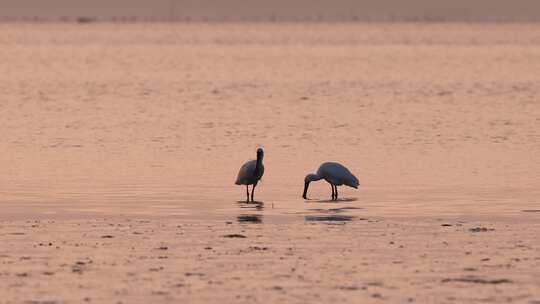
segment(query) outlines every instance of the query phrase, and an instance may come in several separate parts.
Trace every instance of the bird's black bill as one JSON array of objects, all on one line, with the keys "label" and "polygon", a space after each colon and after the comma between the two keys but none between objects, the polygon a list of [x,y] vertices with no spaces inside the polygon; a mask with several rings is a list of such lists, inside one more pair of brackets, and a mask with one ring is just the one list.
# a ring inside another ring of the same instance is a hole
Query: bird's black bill
[{"label": "bird's black bill", "polygon": [[304,189],[302,197],[305,199],[307,199],[307,193],[309,185],[309,182],[305,182],[305,184]]}]

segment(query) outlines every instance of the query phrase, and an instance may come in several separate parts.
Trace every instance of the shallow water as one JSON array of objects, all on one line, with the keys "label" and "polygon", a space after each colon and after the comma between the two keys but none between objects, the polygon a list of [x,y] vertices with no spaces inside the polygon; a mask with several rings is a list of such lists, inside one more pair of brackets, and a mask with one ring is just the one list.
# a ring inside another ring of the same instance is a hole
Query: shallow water
[{"label": "shallow water", "polygon": [[[119,216],[174,216],[192,220],[216,220],[259,219],[263,224],[325,216],[331,209],[346,207],[339,215],[357,217],[479,214],[491,216],[535,215],[521,210],[535,209],[539,204],[540,164],[540,89],[537,72],[540,68],[540,32],[536,24],[476,25],[454,24],[360,24],[290,25],[261,24],[167,25],[41,25],[5,24],[0,26],[0,67],[1,119],[0,198],[3,219],[68,218]],[[323,181],[311,186],[308,203],[300,198],[304,175],[314,171],[321,162],[335,160],[344,163],[360,179],[361,189],[339,189],[345,201],[328,202],[329,188]],[[236,203],[244,197],[244,189],[232,184],[242,162],[255,157],[256,147],[264,146],[266,173],[255,195],[265,206],[257,208]]]}]

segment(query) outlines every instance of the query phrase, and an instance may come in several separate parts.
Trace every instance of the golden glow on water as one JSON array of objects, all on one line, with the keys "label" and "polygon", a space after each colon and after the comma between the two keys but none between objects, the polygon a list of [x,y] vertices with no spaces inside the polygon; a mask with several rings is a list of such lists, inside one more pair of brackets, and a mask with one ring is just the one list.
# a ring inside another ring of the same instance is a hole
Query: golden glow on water
[{"label": "golden glow on water", "polygon": [[[417,204],[410,196],[433,198],[434,192],[440,204],[421,207],[443,210],[462,198],[476,201],[482,209],[486,198],[516,199],[526,205],[537,198],[540,112],[538,75],[540,50],[538,25],[532,24],[211,24],[168,25],[164,24],[127,25],[97,24],[85,26],[66,24],[29,25],[5,24],[0,26],[2,142],[0,199],[5,210],[22,207],[19,202],[37,207],[23,209],[28,213],[68,201],[75,211],[92,210],[160,214],[159,204],[175,204],[178,214],[191,213],[195,205],[199,211],[220,210],[243,198],[244,189],[232,185],[238,168],[245,160],[254,158],[257,146],[264,146],[266,173],[256,195],[259,199],[289,208],[304,205],[300,198],[303,178],[322,162],[336,160],[345,164],[360,178],[361,190],[342,189],[343,196],[359,198],[358,204],[379,204],[391,195],[401,207]],[[310,188],[316,199],[328,196],[329,187],[321,181]]]}]

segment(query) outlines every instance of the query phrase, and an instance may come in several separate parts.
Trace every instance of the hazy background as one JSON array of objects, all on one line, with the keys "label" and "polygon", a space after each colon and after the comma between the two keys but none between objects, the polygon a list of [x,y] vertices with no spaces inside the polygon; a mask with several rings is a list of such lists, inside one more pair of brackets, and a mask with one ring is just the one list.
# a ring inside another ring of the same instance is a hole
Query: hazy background
[{"label": "hazy background", "polygon": [[260,0],[91,0],[0,0],[0,20],[74,20],[81,17],[104,20],[129,21],[139,20],[156,21],[281,21],[405,21],[540,21],[540,1],[532,0],[458,0],[454,1],[432,0],[311,0],[276,0],[272,1]]}]

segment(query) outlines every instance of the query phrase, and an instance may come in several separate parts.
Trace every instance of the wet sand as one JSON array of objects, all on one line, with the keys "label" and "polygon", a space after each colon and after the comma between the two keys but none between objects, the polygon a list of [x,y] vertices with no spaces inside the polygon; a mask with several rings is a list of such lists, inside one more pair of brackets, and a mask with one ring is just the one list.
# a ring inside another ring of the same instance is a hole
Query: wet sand
[{"label": "wet sand", "polygon": [[[0,26],[0,92],[1,96],[0,217],[0,291],[6,303],[124,302],[329,302],[406,302],[467,303],[494,302],[540,303],[540,225],[540,82],[540,30],[536,24],[276,24],[106,25],[46,25],[4,24]],[[307,202],[300,198],[304,176],[329,159],[343,162],[360,179],[361,189],[341,189],[342,201],[328,202],[330,187],[323,182],[312,184]],[[265,148],[265,176],[255,195],[260,204],[244,205],[244,188],[232,185],[242,162],[254,157],[258,144]]]}]

